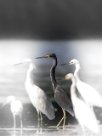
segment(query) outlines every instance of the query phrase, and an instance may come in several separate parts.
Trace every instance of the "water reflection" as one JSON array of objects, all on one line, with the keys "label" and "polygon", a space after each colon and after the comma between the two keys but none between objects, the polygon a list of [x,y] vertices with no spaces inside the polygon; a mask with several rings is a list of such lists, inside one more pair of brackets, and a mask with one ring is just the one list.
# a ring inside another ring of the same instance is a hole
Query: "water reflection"
[{"label": "water reflection", "polygon": [[38,135],[47,136],[53,135],[56,136],[54,135],[59,136],[57,135],[61,136],[63,135],[66,136],[67,135],[72,136],[77,135],[78,131],[77,129],[78,129],[80,130],[79,126],[78,128],[76,127],[78,126],[70,126],[65,128],[64,130],[60,129],[56,129],[55,127],[51,126],[47,128],[43,128],[43,131],[38,133],[37,130],[37,128],[25,128],[24,127],[23,132],[21,135],[20,130],[19,128],[18,128],[15,133],[14,133],[12,129],[9,129],[5,128],[5,130],[0,130],[0,134],[2,134],[2,136],[31,136],[35,135],[36,136]]},{"label": "water reflection", "polygon": [[[19,127],[18,129],[17,129],[15,134],[14,134],[12,129],[9,129],[5,128],[5,130],[0,129],[0,135],[5,136],[40,136],[38,135],[45,136],[53,136],[51,135],[56,136],[82,136],[83,134],[83,133],[79,125],[68,125],[70,126],[66,126],[66,128],[64,130],[60,129],[59,130],[54,128],[53,126],[52,126],[48,128],[43,128],[43,129],[42,133],[37,133],[37,129],[35,128],[24,128],[23,130],[23,134],[21,135]],[[101,130],[100,133],[98,134],[94,134],[86,129],[86,135],[88,136],[92,136],[90,135],[95,136],[101,136]],[[100,126],[100,131],[102,127],[102,126]]]}]

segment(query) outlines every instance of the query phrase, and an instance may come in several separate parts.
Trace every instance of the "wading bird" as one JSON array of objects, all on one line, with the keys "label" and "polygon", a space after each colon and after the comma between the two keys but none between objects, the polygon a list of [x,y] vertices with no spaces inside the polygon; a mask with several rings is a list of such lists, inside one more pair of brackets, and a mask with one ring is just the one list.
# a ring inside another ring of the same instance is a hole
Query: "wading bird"
[{"label": "wading bird", "polygon": [[38,132],[40,129],[40,124],[41,126],[42,128],[42,113],[47,116],[47,117],[49,120],[53,120],[55,117],[55,110],[51,102],[45,93],[41,88],[34,84],[33,77],[32,79],[32,74],[36,68],[36,67],[32,60],[31,59],[27,59],[22,62],[18,63],[19,64],[29,63],[29,68],[28,68],[26,77],[25,86],[26,90],[32,104],[35,108],[37,112],[38,116]]},{"label": "wading bird", "polygon": [[95,106],[102,107],[102,97],[101,96],[93,87],[86,83],[80,80],[79,76],[80,64],[78,60],[74,59],[70,61],[69,64],[71,65],[75,65],[75,70],[74,74],[76,82],[76,86],[79,92],[83,98],[86,102],[87,103],[91,106]]},{"label": "wading bird", "polygon": [[75,115],[76,118],[81,126],[83,130],[85,136],[85,134],[84,127],[88,128],[90,130],[95,133],[98,133],[99,131],[99,130],[96,117],[93,111],[87,103],[80,97],[79,96],[77,91],[78,91],[76,88],[76,82],[73,74],[70,73],[66,75],[65,78],[67,80],[71,80],[72,82],[70,90],[72,103],[73,104],[73,108]]},{"label": "wading bird", "polygon": [[50,76],[53,88],[54,94],[54,98],[55,100],[62,109],[63,113],[63,117],[62,118],[57,125],[58,128],[59,126],[62,122],[63,120],[63,129],[65,125],[66,116],[66,112],[65,111],[69,112],[73,117],[74,115],[74,114],[71,101],[70,100],[66,93],[60,86],[59,84],[58,86],[58,84],[55,77],[55,71],[57,64],[57,58],[55,54],[53,53],[54,54],[49,54],[41,57],[37,57],[36,59],[49,58],[51,58],[53,60],[53,64],[50,70]]},{"label": "wading bird", "polygon": [[22,115],[23,109],[23,105],[21,101],[17,100],[15,96],[8,96],[5,102],[4,102],[2,106],[5,106],[6,104],[10,104],[10,109],[12,113],[14,122],[14,132],[15,134],[16,124],[16,116],[18,115],[20,119],[21,129],[21,135],[22,133],[22,127],[23,129],[22,120]]}]

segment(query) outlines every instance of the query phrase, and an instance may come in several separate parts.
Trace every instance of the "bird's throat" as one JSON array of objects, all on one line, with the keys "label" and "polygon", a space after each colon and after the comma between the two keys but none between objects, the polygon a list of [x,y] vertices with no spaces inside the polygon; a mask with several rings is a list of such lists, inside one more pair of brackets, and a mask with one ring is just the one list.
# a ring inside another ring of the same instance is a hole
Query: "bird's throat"
[{"label": "bird's throat", "polygon": [[55,71],[57,64],[57,58],[56,58],[54,59],[53,60],[53,64],[50,70],[50,76],[53,88],[53,90],[55,90],[57,83],[55,76]]}]

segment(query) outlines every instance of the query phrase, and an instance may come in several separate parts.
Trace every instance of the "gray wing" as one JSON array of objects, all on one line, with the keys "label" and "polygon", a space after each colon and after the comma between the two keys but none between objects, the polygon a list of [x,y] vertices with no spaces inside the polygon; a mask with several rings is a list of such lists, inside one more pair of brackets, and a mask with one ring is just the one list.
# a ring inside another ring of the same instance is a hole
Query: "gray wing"
[{"label": "gray wing", "polygon": [[50,120],[54,119],[55,117],[55,111],[53,106],[50,100],[47,96],[45,92],[39,87],[35,85],[32,85],[34,86],[30,89],[30,93],[29,94],[29,89],[27,92],[31,101],[31,102],[36,109],[38,113],[39,112],[40,112],[47,116]]},{"label": "gray wing", "polygon": [[50,100],[47,98],[46,102],[45,111],[46,116],[51,120],[53,120],[55,117],[55,110]]},{"label": "gray wing", "polygon": [[55,100],[61,107],[62,108],[73,116],[74,116],[74,113],[71,100],[70,99],[64,90],[59,86],[57,86],[55,90],[54,97]]},{"label": "gray wing", "polygon": [[40,93],[36,93],[38,94],[38,107],[39,111],[46,115],[48,118],[49,119],[51,120],[55,118],[55,110],[50,100],[47,96],[45,92],[39,87],[35,86],[39,89],[36,91]]}]

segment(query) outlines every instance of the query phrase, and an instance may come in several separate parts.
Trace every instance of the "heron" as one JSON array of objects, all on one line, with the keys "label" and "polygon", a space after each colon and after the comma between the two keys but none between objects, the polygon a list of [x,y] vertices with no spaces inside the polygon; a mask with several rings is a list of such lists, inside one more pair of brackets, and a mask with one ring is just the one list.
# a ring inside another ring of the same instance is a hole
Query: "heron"
[{"label": "heron", "polygon": [[68,63],[71,65],[75,65],[75,70],[74,74],[76,82],[76,86],[79,92],[83,98],[86,102],[87,103],[92,107],[94,106],[101,107],[102,109],[102,97],[98,92],[98,91],[88,84],[80,80],[79,76],[80,64],[78,60],[77,59],[73,59]]},{"label": "heron", "polygon": [[17,65],[20,64],[28,63],[29,65],[29,67],[27,71],[25,83],[25,88],[29,97],[30,100],[32,104],[35,108],[37,112],[38,116],[38,132],[41,131],[40,126],[42,129],[42,113],[47,116],[47,117],[49,120],[53,120],[55,117],[55,110],[50,100],[47,96],[43,89],[42,89],[34,83],[34,80],[32,78],[32,74],[36,68],[36,66],[33,61],[34,60],[29,59],[25,59],[25,60],[17,64]]},{"label": "heron", "polygon": [[82,128],[82,129],[84,133],[85,136],[85,132],[84,127],[88,128],[89,130],[95,133],[99,133],[99,130],[97,120],[95,115],[93,111],[87,103],[80,97],[79,96],[77,91],[78,91],[76,88],[76,81],[74,75],[72,73],[68,73],[70,74],[65,75],[65,79],[67,80],[71,80],[72,82],[70,89],[72,104],[73,104],[73,108],[75,115],[75,116],[79,123]]},{"label": "heron", "polygon": [[13,116],[14,126],[14,133],[15,135],[16,125],[16,116],[19,116],[20,120],[20,123],[21,127],[20,125],[21,129],[21,135],[22,133],[23,126],[22,122],[22,118],[23,106],[22,102],[19,100],[14,96],[8,96],[6,100],[3,104],[2,106],[5,106],[6,104],[10,104],[10,109]]},{"label": "heron", "polygon": [[50,73],[50,77],[54,93],[54,98],[58,105],[62,108],[63,114],[63,116],[57,125],[57,129],[59,127],[63,120],[63,129],[64,129],[66,118],[66,111],[72,115],[73,116],[74,116],[73,107],[72,109],[72,104],[67,94],[57,82],[56,79],[55,74],[55,70],[57,66],[57,59],[56,54],[52,53],[53,54],[48,54],[44,56],[38,57],[35,59],[50,58],[53,60],[52,68],[51,66]]}]

